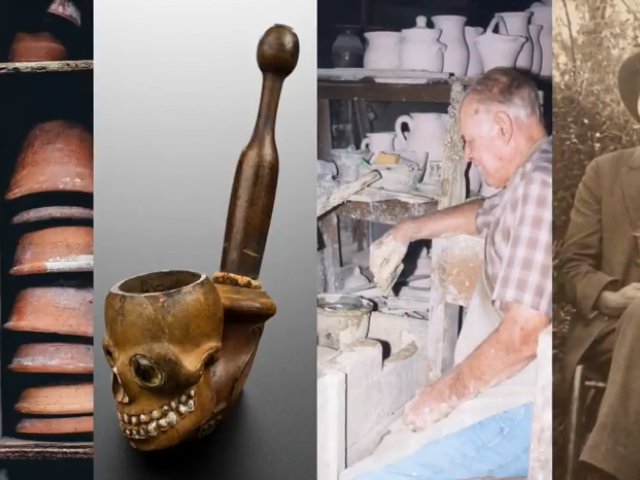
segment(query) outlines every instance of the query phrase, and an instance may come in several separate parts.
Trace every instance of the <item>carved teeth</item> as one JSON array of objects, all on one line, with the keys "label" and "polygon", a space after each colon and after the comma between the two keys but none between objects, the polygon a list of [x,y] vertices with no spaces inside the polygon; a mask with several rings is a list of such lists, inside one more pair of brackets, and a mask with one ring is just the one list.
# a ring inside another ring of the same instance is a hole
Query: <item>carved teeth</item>
[{"label": "carved teeth", "polygon": [[174,426],[176,425],[178,420],[176,415],[174,412],[170,412],[168,416],[167,414],[167,422],[169,426]]},{"label": "carved teeth", "polygon": [[180,420],[190,413],[195,411],[195,398],[196,394],[195,389],[191,389],[175,399],[158,409],[134,415],[122,412],[118,412],[118,416],[120,427],[123,431],[126,437],[133,440],[143,440],[147,438],[157,436],[160,432],[164,432],[177,425]]}]

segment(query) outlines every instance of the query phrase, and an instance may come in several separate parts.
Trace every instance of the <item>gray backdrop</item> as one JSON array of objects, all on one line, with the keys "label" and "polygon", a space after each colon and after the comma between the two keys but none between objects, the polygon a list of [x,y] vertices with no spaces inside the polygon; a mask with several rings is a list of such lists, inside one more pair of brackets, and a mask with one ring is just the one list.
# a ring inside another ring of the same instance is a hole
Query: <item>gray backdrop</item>
[{"label": "gray backdrop", "polygon": [[[246,480],[294,478],[300,480],[315,478],[316,432],[315,300],[316,288],[315,168],[316,150],[316,3],[287,0],[217,2],[213,1],[111,0],[95,3],[95,346],[95,480],[169,478]],[[237,412],[207,439],[179,450],[150,456],[132,450],[120,433],[110,389],[110,375],[100,347],[104,328],[102,313],[105,295],[111,286],[129,276],[164,269],[189,269],[212,273],[219,267],[228,201],[238,155],[251,134],[256,115],[262,79],[255,58],[256,45],[263,31],[275,22],[291,25],[300,36],[301,52],[298,67],[285,83],[276,130],[280,157],[279,187],[261,279],[278,306],[278,315],[267,324],[258,355]]]}]

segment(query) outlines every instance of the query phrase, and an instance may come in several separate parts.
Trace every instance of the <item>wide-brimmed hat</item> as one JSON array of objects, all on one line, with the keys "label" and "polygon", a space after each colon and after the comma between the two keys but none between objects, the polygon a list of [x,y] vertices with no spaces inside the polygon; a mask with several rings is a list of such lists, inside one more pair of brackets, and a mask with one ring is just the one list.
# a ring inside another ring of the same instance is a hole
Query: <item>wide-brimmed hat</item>
[{"label": "wide-brimmed hat", "polygon": [[636,121],[640,124],[640,115],[638,111],[638,100],[640,96],[640,47],[624,60],[618,71],[618,88],[621,99],[625,107]]}]

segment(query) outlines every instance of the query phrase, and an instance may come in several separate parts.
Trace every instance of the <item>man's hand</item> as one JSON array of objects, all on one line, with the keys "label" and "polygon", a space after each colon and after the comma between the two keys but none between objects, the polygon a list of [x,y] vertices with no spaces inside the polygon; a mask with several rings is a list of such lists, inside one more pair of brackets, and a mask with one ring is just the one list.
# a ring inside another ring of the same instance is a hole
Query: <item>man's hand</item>
[{"label": "man's hand", "polygon": [[440,393],[437,381],[434,385],[423,388],[405,407],[403,418],[403,423],[411,428],[415,431],[422,431],[449,415],[455,408],[448,400],[447,396]]},{"label": "man's hand", "polygon": [[598,309],[605,314],[618,317],[635,301],[640,299],[640,283],[632,283],[615,292],[609,291],[603,291],[598,299]]},{"label": "man's hand", "polygon": [[391,257],[391,252],[395,252],[398,255],[404,256],[412,240],[411,235],[411,230],[406,221],[398,224],[373,243],[370,245],[370,269],[374,276],[379,272],[383,270],[385,264]]}]

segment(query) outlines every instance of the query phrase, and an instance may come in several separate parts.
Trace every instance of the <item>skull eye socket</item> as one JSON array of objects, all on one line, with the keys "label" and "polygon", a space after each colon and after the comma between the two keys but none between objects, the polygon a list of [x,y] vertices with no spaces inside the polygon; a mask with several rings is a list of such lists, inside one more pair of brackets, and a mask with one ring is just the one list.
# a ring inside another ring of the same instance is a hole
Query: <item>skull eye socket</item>
[{"label": "skull eye socket", "polygon": [[110,367],[113,368],[115,364],[115,361],[113,353],[108,346],[103,346],[103,351],[107,361]]},{"label": "skull eye socket", "polygon": [[150,359],[143,355],[137,354],[131,358],[130,362],[133,373],[138,382],[145,386],[152,387],[156,387],[162,385],[164,382],[164,372]]}]

